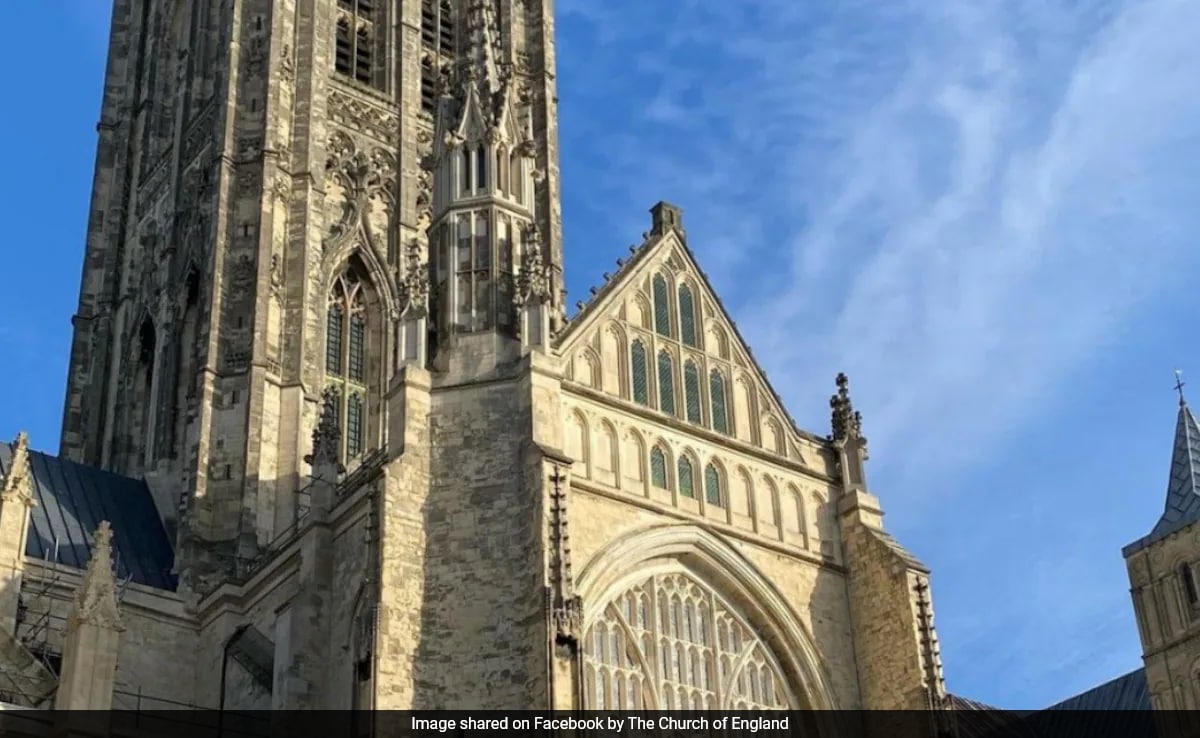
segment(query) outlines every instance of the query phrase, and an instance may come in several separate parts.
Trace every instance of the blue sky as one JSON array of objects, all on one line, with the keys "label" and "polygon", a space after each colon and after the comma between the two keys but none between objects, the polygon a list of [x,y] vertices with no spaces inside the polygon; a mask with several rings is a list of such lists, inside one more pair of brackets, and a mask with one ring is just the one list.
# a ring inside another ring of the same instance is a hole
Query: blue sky
[{"label": "blue sky", "polygon": [[[1002,707],[1036,708],[1138,667],[1140,652],[1119,548],[1150,530],[1163,505],[1175,411],[1172,370],[1190,371],[1200,398],[1196,279],[1200,274],[1200,94],[1199,4],[1191,0],[889,0],[673,0],[558,0],[560,106],[565,233],[571,301],[579,300],[648,225],[647,208],[661,198],[683,205],[691,244],[801,426],[825,433],[833,375],[845,369],[871,441],[870,484],[886,506],[888,528],[933,568],[935,605],[950,689]],[[0,49],[11,113],[0,117],[7,175],[0,179],[0,212],[6,225],[0,270],[0,438],[28,429],[36,447],[55,451],[88,206],[108,19],[102,0],[72,0],[55,23],[55,54],[46,54],[41,34],[14,32]],[[0,27],[37,28],[46,21],[40,3],[0,3]]]}]

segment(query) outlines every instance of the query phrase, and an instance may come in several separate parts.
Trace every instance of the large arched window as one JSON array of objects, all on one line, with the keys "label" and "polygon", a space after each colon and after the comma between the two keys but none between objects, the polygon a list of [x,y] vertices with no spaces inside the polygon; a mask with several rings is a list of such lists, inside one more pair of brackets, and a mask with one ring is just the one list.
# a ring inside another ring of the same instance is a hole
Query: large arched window
[{"label": "large arched window", "polygon": [[631,366],[632,390],[634,401],[645,406],[649,406],[647,353],[644,344],[639,340],[635,340],[631,347]]},{"label": "large arched window", "polygon": [[702,424],[702,414],[700,394],[700,373],[694,361],[688,360],[684,366],[684,383],[686,419],[690,422],[697,424]]},{"label": "large arched window", "polygon": [[726,396],[726,387],[723,375],[718,370],[713,369],[710,374],[710,395],[712,427],[718,432],[727,434],[729,432],[728,411]]},{"label": "large arched window", "polygon": [[678,290],[679,316],[681,332],[681,340],[685,345],[696,347],[698,343],[695,316],[694,300],[690,287],[686,284],[680,286]]},{"label": "large arched window", "polygon": [[666,414],[675,415],[675,407],[673,362],[669,353],[664,349],[659,351],[658,360],[658,391],[659,409]]},{"label": "large arched window", "polygon": [[654,315],[655,329],[658,334],[666,336],[672,336],[671,328],[669,298],[666,279],[660,274],[654,276],[653,281]]},{"label": "large arched window", "polygon": [[617,595],[587,629],[584,639],[585,707],[594,710],[770,710],[794,708],[798,705],[775,655],[738,609],[679,565],[671,563]]},{"label": "large arched window", "polygon": [[332,391],[338,414],[338,425],[342,438],[340,457],[344,462],[360,457],[366,449],[368,430],[369,392],[372,382],[370,357],[378,354],[377,331],[373,329],[369,307],[372,301],[369,286],[356,262],[352,262],[335,282],[329,296],[326,324],[326,358],[325,365],[326,387]]}]

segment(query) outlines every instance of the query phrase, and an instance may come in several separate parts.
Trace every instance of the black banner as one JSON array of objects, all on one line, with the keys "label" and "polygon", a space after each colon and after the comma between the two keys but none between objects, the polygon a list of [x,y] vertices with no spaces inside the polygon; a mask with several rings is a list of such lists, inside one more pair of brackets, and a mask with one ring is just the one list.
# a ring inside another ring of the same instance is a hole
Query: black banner
[{"label": "black banner", "polygon": [[246,712],[194,710],[132,711],[56,711],[25,709],[0,709],[0,738],[30,738],[46,736],[123,736],[127,738],[362,738],[456,738],[537,735],[560,738],[715,738],[719,736],[842,738],[1134,738],[1200,738],[1200,712],[1098,711],[1061,711],[1011,712],[991,710],[963,710],[930,712],[858,711],[800,712],[680,712],[394,711],[276,711]]}]

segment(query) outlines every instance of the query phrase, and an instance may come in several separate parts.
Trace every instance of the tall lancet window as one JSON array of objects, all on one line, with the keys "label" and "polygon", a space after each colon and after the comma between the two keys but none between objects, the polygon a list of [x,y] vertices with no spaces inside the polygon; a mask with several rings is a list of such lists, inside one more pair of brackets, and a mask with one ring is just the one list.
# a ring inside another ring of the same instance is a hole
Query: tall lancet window
[{"label": "tall lancet window", "polygon": [[632,393],[635,401],[639,404],[645,406],[649,405],[647,353],[644,344],[639,340],[635,340],[632,345],[631,352]]},{"label": "tall lancet window", "polygon": [[352,262],[334,284],[329,296],[326,324],[326,341],[325,362],[326,386],[333,391],[339,414],[339,427],[342,437],[341,455],[343,460],[352,460],[362,455],[368,442],[368,418],[372,386],[376,383],[377,361],[372,361],[372,356],[379,356],[378,327],[373,324],[378,312],[373,310],[374,296],[357,263]]},{"label": "tall lancet window", "polygon": [[669,353],[664,349],[659,351],[658,360],[658,378],[659,408],[663,413],[675,415],[674,375],[673,362]]},{"label": "tall lancet window", "polygon": [[670,313],[668,292],[666,280],[662,275],[655,275],[653,282],[654,314],[655,328],[656,332],[665,336],[672,336],[670,321]]},{"label": "tall lancet window", "polygon": [[681,337],[681,341],[686,345],[694,347],[698,346],[695,316],[694,299],[689,285],[681,285],[678,291]]},{"label": "tall lancet window", "polygon": [[335,71],[339,74],[360,83],[378,88],[384,87],[384,79],[378,53],[383,25],[382,18],[382,4],[376,0],[338,0],[338,7],[335,37]]}]

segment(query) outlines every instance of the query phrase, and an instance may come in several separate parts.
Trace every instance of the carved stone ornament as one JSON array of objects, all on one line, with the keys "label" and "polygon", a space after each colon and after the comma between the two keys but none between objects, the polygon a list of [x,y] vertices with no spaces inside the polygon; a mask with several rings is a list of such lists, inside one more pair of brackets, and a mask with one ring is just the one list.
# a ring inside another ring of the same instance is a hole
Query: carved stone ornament
[{"label": "carved stone ornament", "polygon": [[274,254],[271,256],[270,277],[270,283],[272,291],[277,296],[281,294],[283,287],[283,281],[282,260],[279,254]]},{"label": "carved stone ornament", "polygon": [[29,506],[33,506],[31,473],[28,458],[28,438],[26,432],[19,432],[14,444],[8,472],[0,484],[0,499],[6,503],[15,499],[23,501]]},{"label": "carved stone ornament", "polygon": [[429,283],[428,266],[420,259],[420,249],[417,239],[412,239],[406,248],[405,264],[402,285],[402,295],[405,306],[404,311],[416,318],[428,315]]},{"label": "carved stone ornament", "polygon": [[369,152],[358,151],[349,136],[337,130],[328,141],[326,167],[327,176],[340,186],[344,193],[341,212],[333,224],[324,242],[325,251],[330,251],[362,227],[373,242],[369,219],[371,199],[380,198],[388,208],[394,206],[395,180],[395,157],[390,153],[378,148],[373,149]]},{"label": "carved stone ornament", "polygon": [[848,389],[848,377],[843,373],[838,373],[836,380],[836,384],[839,391],[830,398],[832,430],[831,441],[843,441],[851,439],[858,440],[865,448],[866,440],[862,435],[862,423],[861,414],[853,409]]},{"label": "carved stone ornament", "polygon": [[535,224],[530,224],[524,228],[523,260],[518,280],[518,289],[516,294],[519,304],[534,300],[548,303],[552,296],[552,282],[550,266],[543,260],[541,239]]},{"label": "carved stone ornament", "polygon": [[74,607],[68,621],[68,629],[72,630],[83,624],[119,631],[123,630],[118,609],[112,557],[112,531],[108,521],[101,521],[95,533],[91,556],[75,597]]},{"label": "carved stone ornament", "polygon": [[305,462],[314,468],[331,465],[335,466],[340,474],[344,469],[339,461],[340,434],[338,416],[338,407],[336,391],[327,387],[322,396],[322,410],[317,424],[312,433],[312,452],[305,456]]},{"label": "carved stone ornament", "polygon": [[334,88],[330,91],[327,101],[330,117],[337,123],[351,130],[368,136],[383,143],[394,144],[398,142],[399,124],[397,116],[373,102],[359,97],[345,90]]}]

